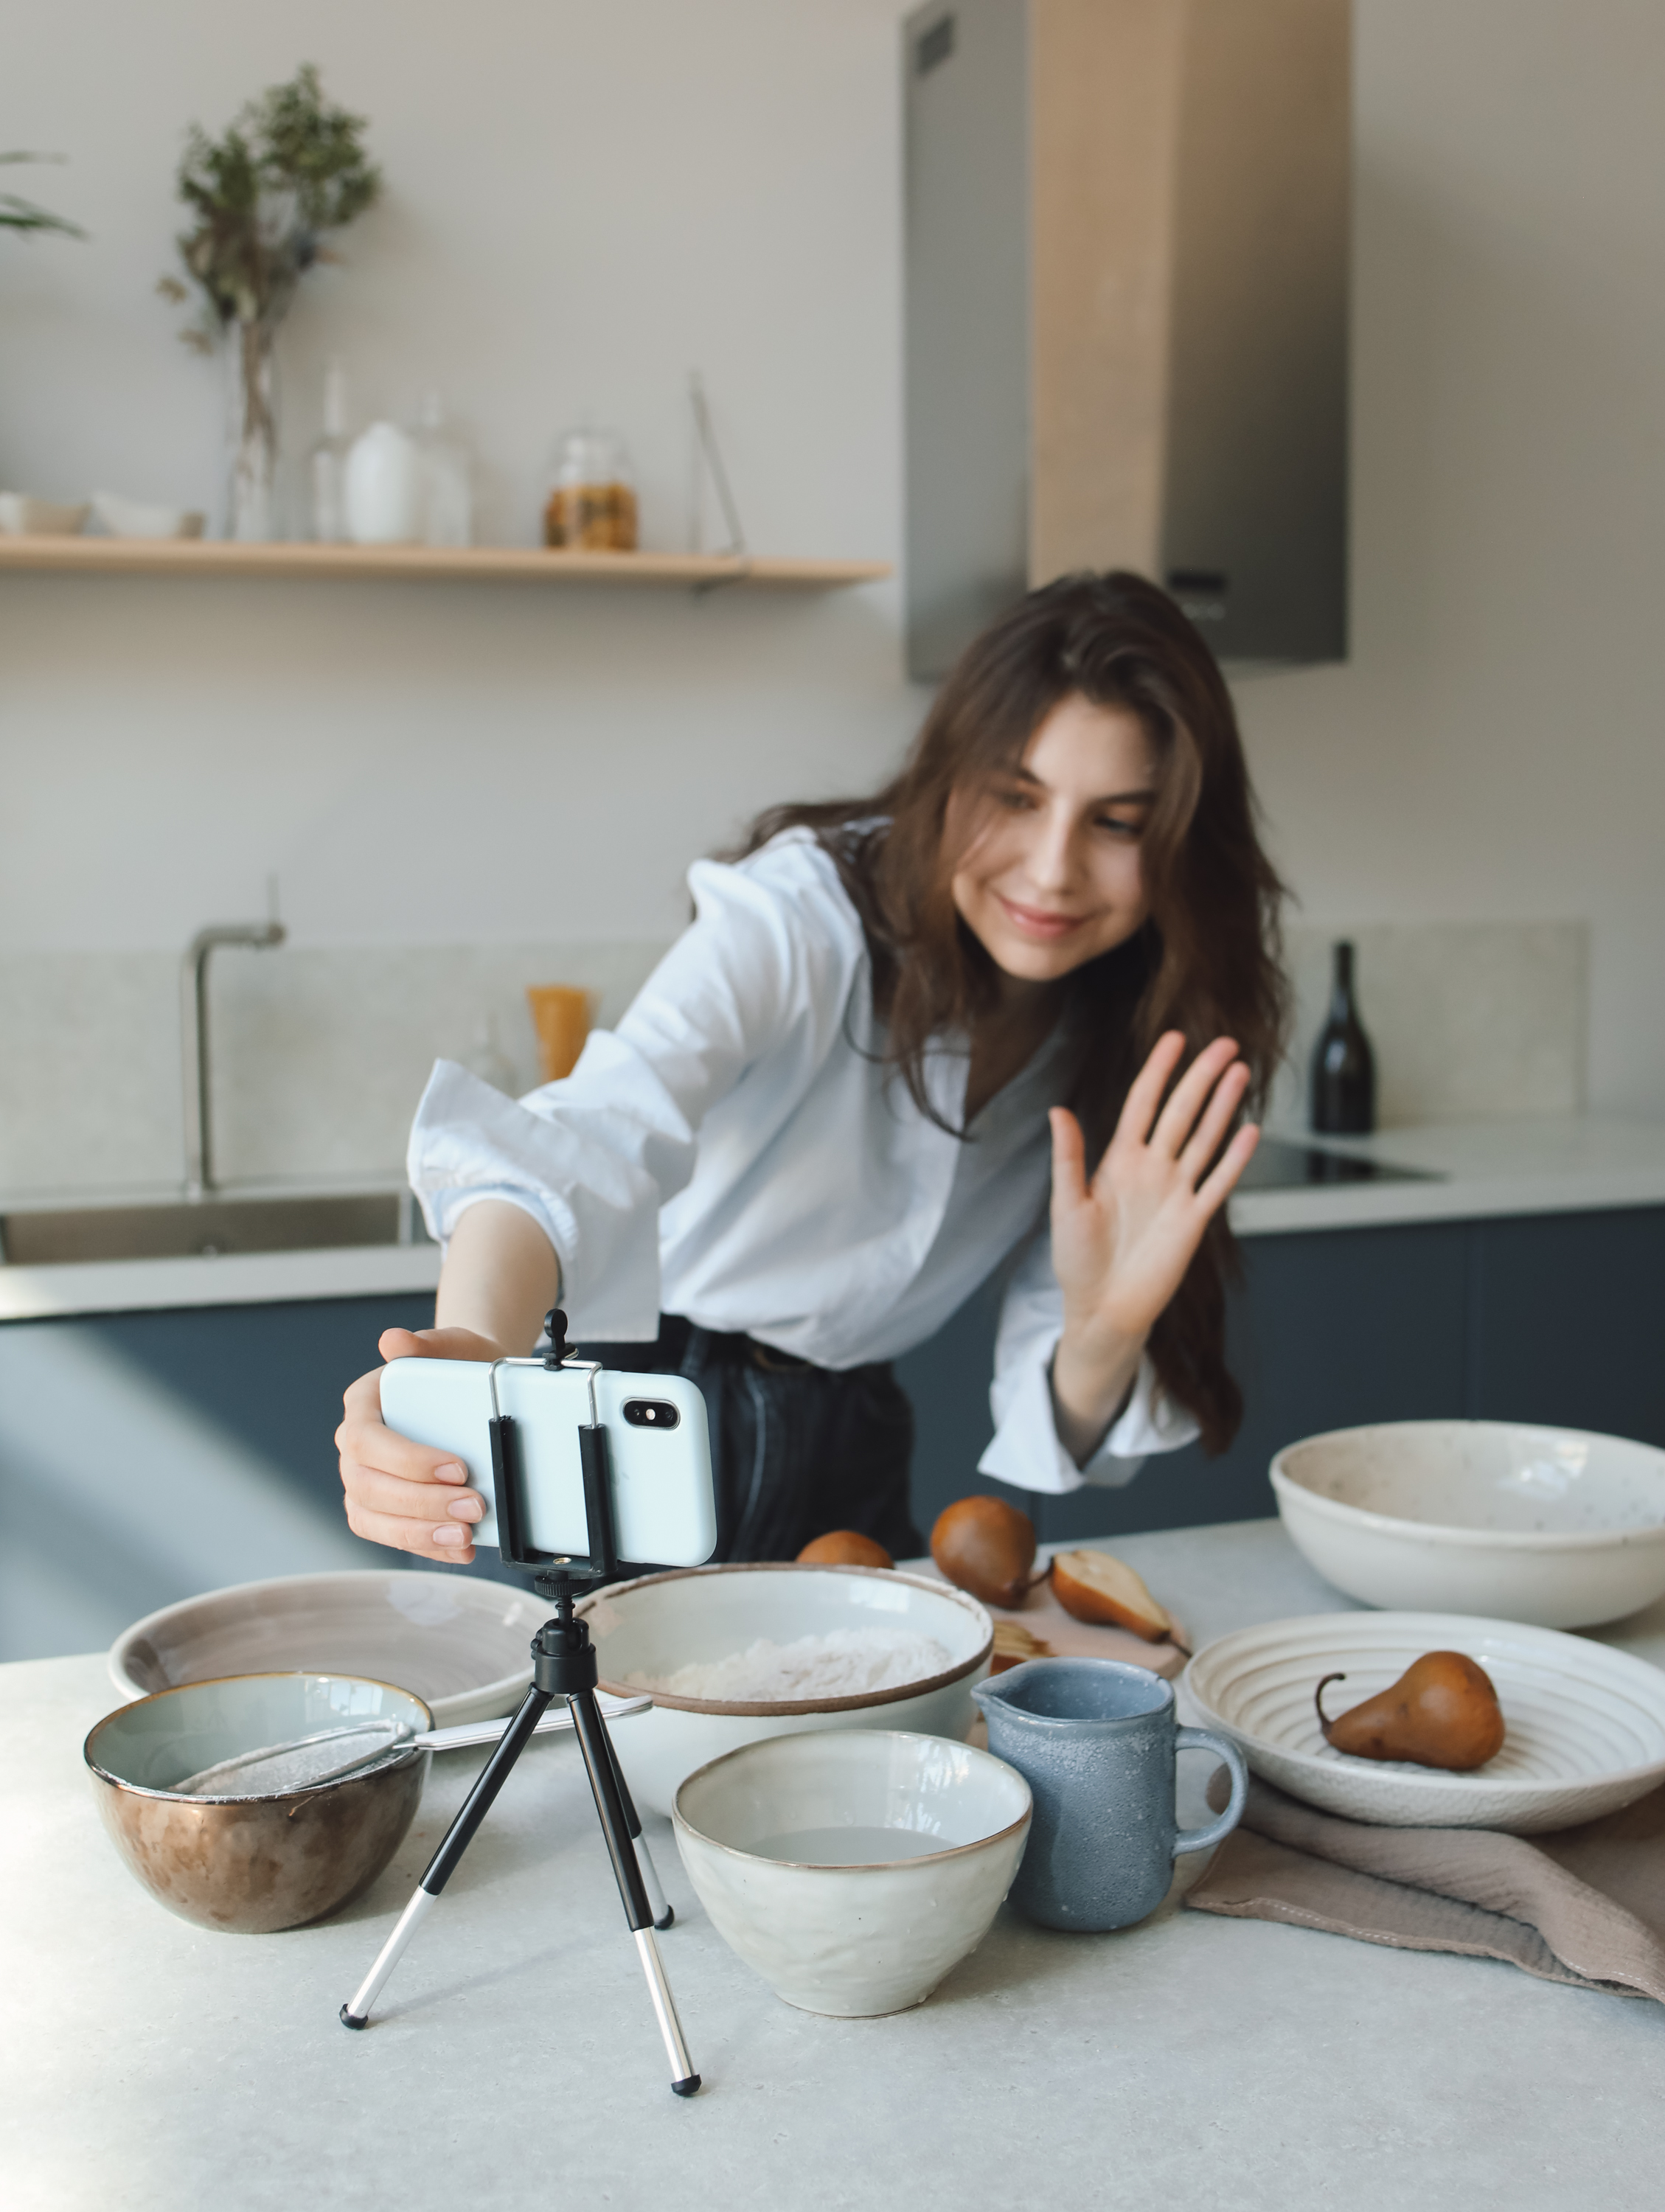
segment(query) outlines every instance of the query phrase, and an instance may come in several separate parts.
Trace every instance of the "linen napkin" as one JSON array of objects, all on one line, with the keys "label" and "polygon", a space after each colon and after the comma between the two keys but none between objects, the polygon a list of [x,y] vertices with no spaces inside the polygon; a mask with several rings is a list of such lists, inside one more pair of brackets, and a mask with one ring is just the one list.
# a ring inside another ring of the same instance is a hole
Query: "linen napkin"
[{"label": "linen napkin", "polygon": [[1227,1838],[1184,1902],[1192,1910],[1285,1922],[1392,1947],[1462,1953],[1504,1960],[1547,1980],[1665,2001],[1665,1787],[1629,1808],[1576,1828],[1525,1838],[1484,1830],[1383,1827],[1315,1811],[1261,1781],[1254,1780],[1241,1826]]}]

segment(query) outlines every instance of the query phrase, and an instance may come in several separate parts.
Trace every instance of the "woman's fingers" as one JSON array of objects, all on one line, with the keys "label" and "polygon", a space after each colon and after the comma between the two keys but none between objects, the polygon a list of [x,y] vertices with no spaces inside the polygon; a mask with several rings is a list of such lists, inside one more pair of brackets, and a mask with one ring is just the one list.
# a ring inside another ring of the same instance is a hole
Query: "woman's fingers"
[{"label": "woman's fingers", "polygon": [[[380,1369],[355,1380],[343,1395],[343,1419],[335,1433],[349,1526],[362,1538],[429,1559],[467,1565],[474,1558],[473,1526],[484,1515],[484,1499],[469,1486],[468,1470],[453,1454],[414,1442],[386,1425],[380,1415]],[[389,1330],[381,1340],[386,1350],[394,1340],[414,1333]]]},{"label": "woman's fingers", "polygon": [[1260,1137],[1259,1126],[1249,1122],[1237,1131],[1218,1165],[1198,1188],[1196,1196],[1207,1214],[1212,1216],[1224,1201],[1237,1184],[1255,1151]]},{"label": "woman's fingers", "polygon": [[385,1514],[357,1504],[349,1497],[347,1503],[347,1519],[354,1533],[363,1539],[444,1565],[469,1565],[476,1557],[471,1529],[461,1523],[416,1522],[400,1515]]},{"label": "woman's fingers", "polygon": [[1237,1057],[1236,1041],[1224,1037],[1216,1039],[1200,1052],[1174,1090],[1156,1123],[1150,1139],[1153,1149],[1176,1158],[1216,1085]]},{"label": "woman's fingers", "polygon": [[1249,1083],[1249,1071],[1244,1063],[1236,1060],[1221,1076],[1202,1115],[1180,1154],[1179,1164],[1193,1187],[1196,1186],[1227,1136]]},{"label": "woman's fingers", "polygon": [[1115,1142],[1129,1139],[1141,1144],[1148,1139],[1168,1084],[1184,1051],[1185,1039],[1180,1031],[1169,1031],[1160,1038],[1130,1087],[1114,1134]]},{"label": "woman's fingers", "polygon": [[1089,1192],[1085,1170],[1085,1141],[1079,1121],[1067,1109],[1054,1108],[1048,1114],[1053,1145],[1052,1188],[1054,1201],[1076,1206],[1085,1202]]},{"label": "woman's fingers", "polygon": [[385,1362],[404,1357],[419,1357],[492,1361],[502,1356],[497,1345],[472,1331],[459,1328],[431,1328],[414,1331],[393,1327],[382,1333],[378,1347]]},{"label": "woman's fingers", "polygon": [[468,1469],[458,1461],[455,1454],[414,1442],[386,1425],[377,1415],[367,1419],[349,1413],[336,1431],[335,1442],[344,1465],[349,1461],[419,1485],[465,1486],[469,1480]]}]

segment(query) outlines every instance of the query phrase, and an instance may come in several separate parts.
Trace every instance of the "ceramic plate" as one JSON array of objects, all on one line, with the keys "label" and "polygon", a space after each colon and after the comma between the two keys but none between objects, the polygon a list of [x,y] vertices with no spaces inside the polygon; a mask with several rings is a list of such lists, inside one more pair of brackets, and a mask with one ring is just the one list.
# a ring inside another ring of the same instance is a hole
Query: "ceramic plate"
[{"label": "ceramic plate", "polygon": [[[1255,1775],[1321,1810],[1389,1826],[1485,1827],[1528,1834],[1574,1826],[1628,1805],[1665,1780],[1665,1673],[1636,1657],[1563,1632],[1455,1613],[1352,1612],[1285,1620],[1233,1632],[1200,1650],[1182,1677],[1181,1698],[1188,1717],[1236,1740]],[[1325,1696],[1332,1717],[1392,1684],[1416,1657],[1434,1650],[1461,1650],[1486,1668],[1499,1696],[1508,1734],[1502,1751],[1483,1768],[1468,1775],[1345,1756],[1325,1744],[1314,1706],[1315,1686],[1328,1672],[1346,1674]]]},{"label": "ceramic plate", "polygon": [[186,1684],[237,1674],[295,1671],[368,1678],[399,1686],[425,1701],[440,1727],[507,1714],[517,1705],[531,1678],[529,1641],[550,1609],[546,1603],[511,1586],[460,1572],[352,1571],[289,1577],[243,1584],[184,1601],[145,1617],[118,1638],[109,1655],[109,1671],[118,1692],[130,1699]]}]

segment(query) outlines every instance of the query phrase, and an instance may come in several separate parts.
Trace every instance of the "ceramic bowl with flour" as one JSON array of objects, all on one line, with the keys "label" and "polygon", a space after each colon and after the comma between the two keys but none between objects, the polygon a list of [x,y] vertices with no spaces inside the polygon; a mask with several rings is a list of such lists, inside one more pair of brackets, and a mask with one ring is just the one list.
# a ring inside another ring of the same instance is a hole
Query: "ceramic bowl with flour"
[{"label": "ceramic bowl with flour", "polygon": [[902,1729],[963,1741],[976,1716],[970,1690],[989,1672],[994,1624],[987,1609],[967,1594],[921,1577],[867,1567],[763,1564],[721,1565],[653,1575],[603,1591],[580,1603],[598,1650],[602,1687],[625,1695],[652,1694],[654,1707],[619,1734],[617,1748],[638,1802],[668,1816],[679,1784],[696,1769],[743,1745],[772,1735],[829,1729]]}]

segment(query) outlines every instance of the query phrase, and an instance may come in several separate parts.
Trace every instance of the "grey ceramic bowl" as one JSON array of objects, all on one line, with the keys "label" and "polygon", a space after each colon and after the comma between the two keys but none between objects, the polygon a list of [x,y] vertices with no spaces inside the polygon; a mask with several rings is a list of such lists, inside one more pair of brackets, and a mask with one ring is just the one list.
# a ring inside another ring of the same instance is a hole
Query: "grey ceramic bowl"
[{"label": "grey ceramic bowl", "polygon": [[365,1678],[399,1685],[425,1702],[441,1727],[510,1713],[531,1680],[530,1640],[550,1609],[531,1594],[464,1571],[399,1571],[358,1570],[286,1577],[235,1586],[185,1600],[146,1616],[118,1637],[109,1655],[109,1672],[119,1694],[130,1698],[234,1675],[299,1671]]},{"label": "grey ceramic bowl", "polygon": [[422,1699],[389,1685],[354,1677],[293,1674],[234,1677],[168,1690],[120,1708],[94,1726],[82,1749],[104,1825],[128,1869],[156,1899],[187,1921],[228,1932],[272,1932],[322,1919],[369,1885],[392,1860],[417,1809],[431,1755],[425,1748],[410,1747],[361,1772],[309,1788],[268,1796],[184,1796],[173,1786],[189,1775],[236,1754],[360,1719],[393,1717],[425,1730],[433,1718]]}]

